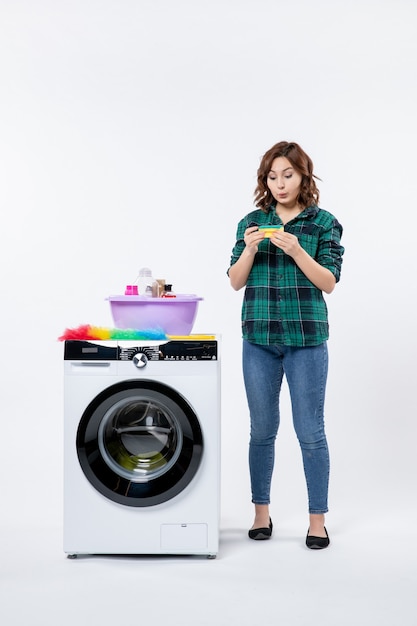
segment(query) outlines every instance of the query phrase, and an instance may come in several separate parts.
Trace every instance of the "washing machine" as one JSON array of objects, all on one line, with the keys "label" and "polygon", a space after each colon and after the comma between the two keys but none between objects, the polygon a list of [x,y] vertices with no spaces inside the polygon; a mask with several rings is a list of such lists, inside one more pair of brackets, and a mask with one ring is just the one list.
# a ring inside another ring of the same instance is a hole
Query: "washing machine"
[{"label": "washing machine", "polygon": [[64,342],[64,551],[70,559],[82,554],[204,555],[212,559],[217,555],[219,540],[220,492],[220,337],[215,335],[157,341],[96,341],[68,340]]}]

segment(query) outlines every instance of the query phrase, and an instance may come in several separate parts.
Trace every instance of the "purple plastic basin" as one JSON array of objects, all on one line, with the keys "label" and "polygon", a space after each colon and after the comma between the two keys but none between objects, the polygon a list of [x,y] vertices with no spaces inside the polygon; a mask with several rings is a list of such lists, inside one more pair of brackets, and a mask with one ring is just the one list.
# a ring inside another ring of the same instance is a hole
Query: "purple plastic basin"
[{"label": "purple plastic basin", "polygon": [[204,299],[193,294],[177,294],[175,298],[155,298],[143,296],[122,295],[110,296],[108,298],[115,327],[122,329],[155,330],[161,330],[170,335],[187,335],[191,333],[197,313],[198,303]]}]

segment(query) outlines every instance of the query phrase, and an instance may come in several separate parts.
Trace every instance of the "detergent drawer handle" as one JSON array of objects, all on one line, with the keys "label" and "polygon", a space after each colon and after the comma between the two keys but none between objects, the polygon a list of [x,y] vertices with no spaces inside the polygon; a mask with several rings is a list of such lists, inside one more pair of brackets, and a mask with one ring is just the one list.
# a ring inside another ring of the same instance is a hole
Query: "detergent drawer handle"
[{"label": "detergent drawer handle", "polygon": [[107,368],[111,366],[111,362],[91,362],[85,361],[87,362],[75,362],[71,363],[71,367],[75,369],[78,368],[97,368],[102,369]]}]

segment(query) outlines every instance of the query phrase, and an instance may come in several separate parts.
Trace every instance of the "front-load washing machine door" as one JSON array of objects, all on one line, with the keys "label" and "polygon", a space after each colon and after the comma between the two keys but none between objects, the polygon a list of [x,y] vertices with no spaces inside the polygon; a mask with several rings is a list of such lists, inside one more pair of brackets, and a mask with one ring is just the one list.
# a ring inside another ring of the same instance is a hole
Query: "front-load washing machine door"
[{"label": "front-load washing machine door", "polygon": [[76,442],[79,461],[85,475],[92,485],[104,496],[123,505],[142,507],[155,505],[169,500],[177,495],[188,485],[195,475],[199,466],[203,451],[202,433],[198,419],[192,408],[180,394],[165,384],[147,380],[129,380],[108,387],[95,398],[86,409],[79,423]]}]

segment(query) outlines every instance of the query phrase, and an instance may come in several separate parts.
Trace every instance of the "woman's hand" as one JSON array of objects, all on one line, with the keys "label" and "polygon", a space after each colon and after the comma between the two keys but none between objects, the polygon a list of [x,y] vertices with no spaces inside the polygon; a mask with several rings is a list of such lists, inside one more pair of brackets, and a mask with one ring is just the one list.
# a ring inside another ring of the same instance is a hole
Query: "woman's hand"
[{"label": "woman's hand", "polygon": [[283,230],[284,229],[279,229],[274,232],[270,239],[272,244],[283,251],[287,255],[294,258],[298,254],[301,249],[301,247],[296,236]]},{"label": "woman's hand", "polygon": [[258,248],[259,242],[264,239],[264,233],[258,230],[258,226],[252,226],[245,229],[244,238],[245,247],[239,259],[229,270],[229,277],[232,288],[238,290],[245,286],[255,258]]},{"label": "woman's hand", "polygon": [[246,247],[246,251],[253,255],[257,254],[259,242],[264,239],[264,233],[261,231],[259,231],[257,226],[253,226],[246,229],[244,236],[244,240]]},{"label": "woman's hand", "polygon": [[271,242],[278,248],[282,250],[286,254],[291,257],[300,269],[311,282],[319,289],[328,294],[332,292],[336,283],[335,277],[330,270],[322,266],[311,257],[301,246],[296,236],[282,230],[277,230],[271,237]]}]

